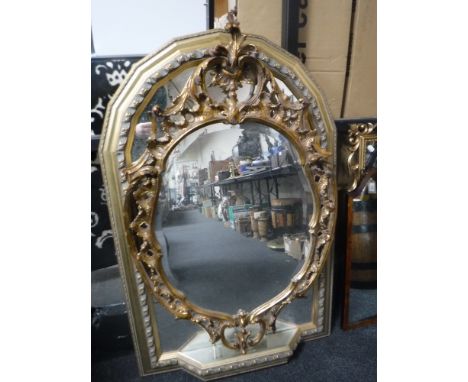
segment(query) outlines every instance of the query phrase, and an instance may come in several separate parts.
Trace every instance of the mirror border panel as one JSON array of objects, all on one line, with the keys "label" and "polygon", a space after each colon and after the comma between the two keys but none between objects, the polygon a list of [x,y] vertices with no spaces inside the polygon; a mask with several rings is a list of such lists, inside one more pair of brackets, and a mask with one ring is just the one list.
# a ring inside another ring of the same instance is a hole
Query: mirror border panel
[{"label": "mirror border panel", "polygon": [[[157,327],[151,300],[144,287],[142,275],[136,270],[132,261],[123,211],[125,193],[128,189],[127,178],[121,174],[126,165],[125,152],[131,134],[130,121],[138,105],[153,86],[158,77],[180,66],[184,60],[188,62],[201,59],[216,44],[228,44],[231,38],[229,33],[217,30],[206,32],[177,39],[159,51],[134,64],[129,74],[108,105],[100,147],[100,156],[103,167],[103,176],[108,196],[111,220],[122,279],[128,306],[130,323],[141,375],[178,368],[178,363],[173,354],[162,354],[159,345]],[[253,43],[263,53],[270,68],[278,74],[277,78],[283,77],[286,84],[299,91],[310,102],[312,114],[317,122],[317,126],[324,144],[331,152],[331,167],[335,169],[335,126],[322,95],[320,91],[307,74],[299,60],[272,43],[258,36],[247,35],[246,43]],[[331,259],[322,276],[325,281],[318,289],[321,296],[318,303],[323,311],[315,314],[318,319],[325,313],[323,306],[330,303]],[[329,319],[326,328],[319,324],[315,331],[318,337],[329,333]],[[311,337],[310,329],[303,331],[302,335]],[[333,183],[333,198],[336,201],[336,189]],[[293,76],[287,77],[288,72]]]},{"label": "mirror border panel", "polygon": [[347,162],[351,183],[347,189],[346,200],[346,220],[346,240],[344,262],[343,295],[342,302],[341,326],[344,331],[377,324],[377,314],[357,320],[353,322],[350,319],[350,300],[352,269],[352,242],[353,198],[362,191],[362,184],[365,180],[366,176],[366,166],[365,159],[367,142],[377,141],[377,123],[369,122],[365,123],[353,123],[349,125],[347,142],[346,142],[348,153]]}]

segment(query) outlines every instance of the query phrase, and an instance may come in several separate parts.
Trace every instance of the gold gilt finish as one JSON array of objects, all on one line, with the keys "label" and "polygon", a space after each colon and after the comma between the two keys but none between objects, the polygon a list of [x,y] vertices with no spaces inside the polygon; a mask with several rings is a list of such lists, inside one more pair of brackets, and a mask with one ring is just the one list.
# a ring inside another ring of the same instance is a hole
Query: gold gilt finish
[{"label": "gold gilt finish", "polygon": [[376,131],[377,123],[359,123],[357,124],[351,124],[348,134],[348,142],[349,146],[348,149],[350,153],[347,159],[348,170],[352,178],[352,183],[348,190],[348,192],[355,190],[357,186],[365,166],[365,142],[371,140],[376,139],[376,135],[372,133]]},{"label": "gold gilt finish", "polygon": [[[308,102],[284,94],[272,73],[258,58],[259,52],[253,44],[245,44],[246,36],[240,33],[238,23],[230,13],[227,28],[231,35],[231,41],[226,45],[219,45],[210,51],[209,56],[200,62],[179,95],[167,109],[163,110],[156,107],[152,110],[153,124],[152,133],[147,142],[147,147],[142,157],[125,168],[126,179],[129,186],[125,193],[125,221],[130,230],[129,240],[133,257],[146,285],[160,303],[177,318],[190,320],[204,328],[213,343],[221,340],[226,347],[239,350],[243,354],[261,341],[267,331],[275,331],[275,322],[280,311],[295,298],[303,296],[319,274],[325,264],[333,235],[335,216],[335,192],[333,155],[321,147],[319,135],[308,114]],[[250,312],[240,310],[234,315],[205,309],[192,303],[167,280],[162,264],[162,252],[155,236],[154,218],[163,174],[168,156],[181,139],[200,128],[213,123],[238,124],[248,120],[259,121],[281,132],[291,140],[300,154],[300,159],[314,194],[314,214],[309,224],[311,249],[302,267],[283,292]],[[238,101],[238,90],[247,86],[251,87],[246,100]],[[221,88],[223,96],[221,100],[210,97],[210,87]],[[234,338],[229,338],[224,334],[227,328],[235,328]],[[257,325],[258,331],[254,336],[248,328]]]}]

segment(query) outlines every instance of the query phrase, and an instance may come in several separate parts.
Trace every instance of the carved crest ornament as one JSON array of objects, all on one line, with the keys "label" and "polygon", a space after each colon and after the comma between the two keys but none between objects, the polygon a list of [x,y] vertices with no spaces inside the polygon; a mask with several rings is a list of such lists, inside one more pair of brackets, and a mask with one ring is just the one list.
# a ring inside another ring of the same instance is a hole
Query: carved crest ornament
[{"label": "carved crest ornament", "polygon": [[[268,331],[275,331],[275,322],[282,309],[298,297],[303,297],[321,271],[327,258],[333,236],[335,220],[335,198],[334,157],[330,151],[321,144],[321,138],[311,114],[309,102],[285,93],[268,66],[259,58],[260,54],[255,45],[245,43],[246,36],[240,32],[239,24],[230,12],[226,28],[231,37],[229,44],[215,46],[198,64],[178,96],[163,110],[157,106],[152,109],[152,132],[147,141],[146,150],[140,158],[123,169],[128,186],[125,190],[125,216],[132,255],[137,269],[141,274],[147,289],[176,318],[189,320],[206,330],[212,342],[222,341],[227,348],[239,350],[243,354],[260,342]],[[202,127],[214,123],[239,124],[248,120],[264,123],[288,137],[298,151],[301,163],[313,193],[314,213],[309,223],[310,254],[305,259],[301,268],[284,290],[275,297],[249,312],[240,310],[234,315],[205,309],[191,302],[169,282],[162,265],[162,251],[155,235],[155,216],[163,174],[168,156],[183,138]],[[212,88],[218,88],[221,97],[212,96]],[[225,334],[228,328],[234,329],[234,336]],[[248,89],[247,95],[240,96],[240,90]]]},{"label": "carved crest ornament", "polygon": [[348,192],[352,192],[356,189],[365,169],[365,142],[376,138],[376,134],[377,124],[368,122],[370,123],[365,123],[351,124],[348,133],[348,148],[349,154],[347,159],[348,171],[352,178],[352,183],[348,188]]}]

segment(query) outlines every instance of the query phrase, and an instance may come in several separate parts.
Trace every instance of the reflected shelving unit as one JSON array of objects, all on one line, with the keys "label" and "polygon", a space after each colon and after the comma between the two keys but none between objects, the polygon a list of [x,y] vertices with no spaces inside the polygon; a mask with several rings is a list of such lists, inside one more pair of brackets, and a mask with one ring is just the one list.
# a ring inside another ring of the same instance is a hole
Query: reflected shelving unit
[{"label": "reflected shelving unit", "polygon": [[[200,193],[203,193],[208,196],[206,191],[209,190],[209,196],[212,200],[216,198],[214,187],[219,186],[223,195],[227,195],[228,186],[233,185],[240,185],[242,191],[243,184],[247,184],[250,189],[250,193],[252,204],[261,204],[267,201],[269,206],[271,207],[271,194],[273,193],[276,198],[279,198],[279,190],[278,179],[284,177],[293,176],[297,175],[300,170],[300,165],[293,165],[288,165],[276,168],[259,171],[255,173],[245,175],[241,175],[214,182],[210,182],[198,186]],[[265,181],[268,192],[267,200],[262,200],[261,181]]]}]

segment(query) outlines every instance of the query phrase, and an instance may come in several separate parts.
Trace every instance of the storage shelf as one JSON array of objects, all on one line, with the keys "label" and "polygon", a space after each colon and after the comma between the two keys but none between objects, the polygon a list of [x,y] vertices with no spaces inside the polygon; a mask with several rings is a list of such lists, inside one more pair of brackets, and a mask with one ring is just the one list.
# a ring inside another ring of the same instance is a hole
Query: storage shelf
[{"label": "storage shelf", "polygon": [[271,178],[275,178],[296,175],[300,171],[301,167],[300,165],[289,165],[281,167],[262,171],[251,174],[238,176],[225,179],[220,181],[207,183],[199,186],[200,187],[222,186],[231,184],[240,183]]},{"label": "storage shelf", "polygon": [[[245,183],[250,183],[250,188],[251,200],[254,205],[256,201],[254,188],[256,188],[258,199],[258,204],[262,205],[262,201],[267,201],[271,207],[271,199],[270,194],[273,193],[279,199],[278,178],[297,175],[302,168],[299,164],[293,164],[272,169],[260,171],[252,174],[238,176],[225,179],[220,181],[207,183],[198,186],[198,189],[210,189],[211,198],[214,198],[214,186],[220,186],[223,193],[226,194],[228,184],[229,185],[238,184],[242,186]],[[264,179],[266,182],[268,192],[267,199],[268,200],[263,200],[261,191],[260,182]],[[270,180],[274,183],[270,185]]]}]

